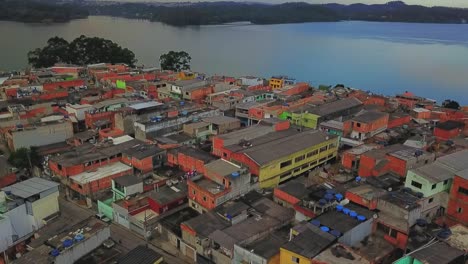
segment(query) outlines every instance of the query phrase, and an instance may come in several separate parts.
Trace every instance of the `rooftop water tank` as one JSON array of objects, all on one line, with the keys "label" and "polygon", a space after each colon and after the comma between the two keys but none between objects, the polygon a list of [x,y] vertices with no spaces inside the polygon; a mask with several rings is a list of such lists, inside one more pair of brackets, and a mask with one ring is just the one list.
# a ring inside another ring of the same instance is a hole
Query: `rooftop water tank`
[{"label": "rooftop water tank", "polygon": [[186,116],[188,113],[188,111],[186,110],[184,110],[180,113],[184,116]]},{"label": "rooftop water tank", "polygon": [[358,176],[355,178],[356,182],[359,182],[363,179],[359,176]]},{"label": "rooftop water tank", "polygon": [[82,234],[78,234],[74,237],[75,241],[79,242],[77,241],[82,241],[84,239],[84,235]]},{"label": "rooftop water tank", "polygon": [[358,215],[357,218],[360,222],[361,220],[361,222],[366,220],[366,217],[362,215]]},{"label": "rooftop water tank", "polygon": [[331,230],[330,233],[331,234],[336,237],[340,237],[341,236],[341,232],[337,230]]},{"label": "rooftop water tank", "polygon": [[69,239],[67,239],[63,241],[63,247],[67,248],[73,245],[73,240]]},{"label": "rooftop water tank", "polygon": [[323,206],[324,205],[328,202],[324,199],[320,199],[319,201],[319,205]]},{"label": "rooftop water tank", "polygon": [[51,256],[56,257],[60,255],[60,251],[57,249],[53,249],[50,253]]},{"label": "rooftop water tank", "polygon": [[343,200],[344,196],[342,194],[338,193],[336,194],[335,195],[336,200],[340,201]]},{"label": "rooftop water tank", "polygon": [[320,221],[318,220],[312,220],[310,223],[315,226],[319,227],[320,225]]},{"label": "rooftop water tank", "polygon": [[325,232],[329,232],[330,230],[330,228],[326,226],[321,226],[320,229]]},{"label": "rooftop water tank", "polygon": [[354,211],[350,211],[349,214],[349,216],[353,217],[351,218],[356,218],[358,214]]},{"label": "rooftop water tank", "polygon": [[239,177],[240,175],[240,173],[238,172],[235,172],[231,173],[231,176],[234,177]]},{"label": "rooftop water tank", "polygon": [[183,101],[181,101],[179,102],[180,106],[184,106],[185,104],[185,102]]},{"label": "rooftop water tank", "polygon": [[340,212],[344,209],[344,206],[342,205],[337,205],[336,208],[337,211]]},{"label": "rooftop water tank", "polygon": [[329,193],[325,194],[324,198],[328,201],[330,201],[334,199],[334,195]]},{"label": "rooftop water tank", "polygon": [[349,214],[351,210],[347,208],[343,208],[343,210],[342,210],[344,214],[348,215]]}]

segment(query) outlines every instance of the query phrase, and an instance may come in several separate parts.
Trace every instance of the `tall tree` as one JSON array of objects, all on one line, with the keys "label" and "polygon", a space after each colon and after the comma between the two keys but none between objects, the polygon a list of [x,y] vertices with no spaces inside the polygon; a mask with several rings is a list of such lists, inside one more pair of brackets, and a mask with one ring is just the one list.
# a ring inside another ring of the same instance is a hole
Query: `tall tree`
[{"label": "tall tree", "polygon": [[457,109],[457,111],[460,107],[460,106],[458,102],[453,100],[448,99],[446,100],[442,103],[442,105],[444,108]]},{"label": "tall tree", "polygon": [[160,60],[161,68],[164,70],[169,70],[178,72],[182,70],[190,70],[190,67],[191,57],[187,52],[183,51],[171,51],[167,53],[160,56]]},{"label": "tall tree", "polygon": [[37,68],[44,67],[49,67],[59,62],[81,65],[105,62],[108,63],[124,63],[133,66],[137,61],[133,52],[126,48],[123,48],[110,40],[96,37],[87,37],[82,35],[71,42],[70,43],[60,37],[55,37],[48,40],[47,46],[33,50],[28,53],[28,60],[31,65]]},{"label": "tall tree", "polygon": [[32,166],[39,166],[41,163],[41,158],[37,151],[38,150],[34,147],[30,147],[32,148],[20,148],[10,154],[8,161],[14,166],[17,168],[28,169]]}]

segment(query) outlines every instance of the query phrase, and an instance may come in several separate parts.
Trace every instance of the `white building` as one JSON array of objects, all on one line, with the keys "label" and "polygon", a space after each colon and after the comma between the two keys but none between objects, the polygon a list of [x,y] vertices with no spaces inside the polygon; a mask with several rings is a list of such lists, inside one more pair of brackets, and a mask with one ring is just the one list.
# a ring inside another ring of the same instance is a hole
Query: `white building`
[{"label": "white building", "polygon": [[4,188],[0,192],[0,252],[1,252],[29,237],[37,230],[42,227],[51,219],[58,215],[59,210],[58,199],[59,193],[58,188],[59,184],[55,182],[50,181],[40,178],[32,178]]}]

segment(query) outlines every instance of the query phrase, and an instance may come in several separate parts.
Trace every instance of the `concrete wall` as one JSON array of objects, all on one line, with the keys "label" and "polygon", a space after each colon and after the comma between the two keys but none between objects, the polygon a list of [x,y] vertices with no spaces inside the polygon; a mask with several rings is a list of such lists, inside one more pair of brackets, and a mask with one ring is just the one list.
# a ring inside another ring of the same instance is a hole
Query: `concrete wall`
[{"label": "concrete wall", "polygon": [[110,237],[110,227],[104,227],[103,229],[98,231],[90,237],[85,238],[84,240],[75,244],[71,247],[67,249],[62,251],[60,255],[55,258],[55,264],[72,264],[76,261],[84,256],[98,247],[106,240]]},{"label": "concrete wall", "polygon": [[49,216],[59,212],[59,206],[58,202],[59,192],[57,191],[47,196],[32,203],[32,206],[33,216],[35,220],[37,229],[38,228],[42,228],[40,227],[44,226],[43,219]]},{"label": "concrete wall", "polygon": [[33,226],[32,218],[27,214],[26,210],[26,206],[27,205],[23,204],[5,213],[4,216],[5,216],[9,217],[11,224],[11,228],[13,231],[13,235],[19,236],[17,237],[20,238],[32,233],[34,231]]},{"label": "concrete wall", "polygon": [[125,194],[128,196],[139,193],[143,193],[143,182],[140,182],[140,183],[133,185],[125,187]]},{"label": "concrete wall", "polygon": [[24,147],[28,148],[32,146],[41,146],[56,143],[63,142],[67,139],[73,137],[73,125],[69,122],[64,122],[60,123],[50,124],[43,126],[39,126],[35,129],[29,129],[21,131],[12,132],[13,141],[15,150]]},{"label": "concrete wall", "polygon": [[232,260],[232,264],[252,263],[255,264],[267,264],[268,262],[267,260],[255,254],[255,253],[245,249],[237,245],[234,245],[234,255]]},{"label": "concrete wall", "polygon": [[9,248],[12,244],[13,242],[12,238],[13,232],[10,219],[8,217],[4,217],[0,216],[0,252],[2,252]]},{"label": "concrete wall", "polygon": [[361,241],[367,236],[371,234],[372,230],[373,222],[373,218],[369,219],[368,219],[352,229],[347,232],[341,237],[337,241],[345,245],[350,246],[350,247],[355,245]]},{"label": "concrete wall", "polygon": [[112,205],[113,209],[113,214],[114,214],[113,218],[114,222],[115,222],[129,229],[130,228],[129,217],[128,211],[124,208],[123,208],[116,204],[114,204]]}]

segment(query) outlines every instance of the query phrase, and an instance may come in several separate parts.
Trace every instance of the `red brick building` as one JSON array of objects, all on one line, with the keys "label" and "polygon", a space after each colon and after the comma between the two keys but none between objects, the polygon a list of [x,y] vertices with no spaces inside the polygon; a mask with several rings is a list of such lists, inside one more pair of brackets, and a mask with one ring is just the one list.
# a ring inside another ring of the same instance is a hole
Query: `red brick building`
[{"label": "red brick building", "polygon": [[140,145],[136,145],[130,148],[126,149],[122,151],[122,162],[131,166],[135,169],[135,173],[140,174],[151,172],[155,169],[161,167],[165,159],[165,155],[166,151],[154,145],[142,144]]},{"label": "red brick building", "polygon": [[407,170],[414,168],[433,162],[435,158],[435,154],[430,153],[410,147],[398,144],[396,144],[380,149],[374,149],[362,154],[360,160],[358,172],[359,176],[366,177],[379,176],[389,172],[395,173],[401,177],[406,177]]},{"label": "red brick building", "polygon": [[460,135],[463,131],[465,124],[461,122],[453,121],[449,120],[449,121],[444,122],[437,125],[434,130],[434,136],[439,140],[445,141],[451,139]]},{"label": "red brick building", "polygon": [[180,147],[172,149],[168,151],[167,156],[167,161],[169,166],[178,167],[182,170],[186,172],[191,171],[196,171],[202,174],[206,173],[205,172],[205,165],[210,162],[216,160],[215,157],[201,150],[185,146]]},{"label": "red brick building", "polygon": [[450,193],[448,206],[447,211],[447,216],[451,219],[464,225],[468,225],[468,169],[460,172],[454,177],[451,188]]},{"label": "red brick building", "polygon": [[373,111],[368,111],[357,116],[352,119],[345,122],[344,123],[343,127],[345,135],[350,137],[354,139],[364,140],[370,138],[379,133],[387,129],[389,120],[389,114],[381,112]]},{"label": "red brick building", "polygon": [[187,183],[179,183],[178,184],[169,186],[165,186],[158,188],[158,190],[151,192],[148,198],[148,203],[151,210],[159,214],[161,214],[178,207],[186,203],[187,201]]},{"label": "red brick building", "polygon": [[382,148],[383,146],[375,144],[365,144],[367,145],[363,145],[353,148],[342,153],[342,158],[341,163],[344,168],[349,171],[357,171],[357,170],[360,166],[360,161],[361,155],[367,152],[368,151],[375,149]]},{"label": "red brick building", "polygon": [[402,113],[400,114],[390,114],[388,124],[388,128],[400,127],[404,125],[409,124],[411,121],[411,116],[407,114]]},{"label": "red brick building", "polygon": [[87,196],[91,196],[104,190],[111,188],[112,184],[112,179],[132,174],[133,172],[132,167],[126,165],[120,162],[114,163],[99,167],[93,171],[89,171],[78,174],[70,177],[69,188],[78,193]]}]

